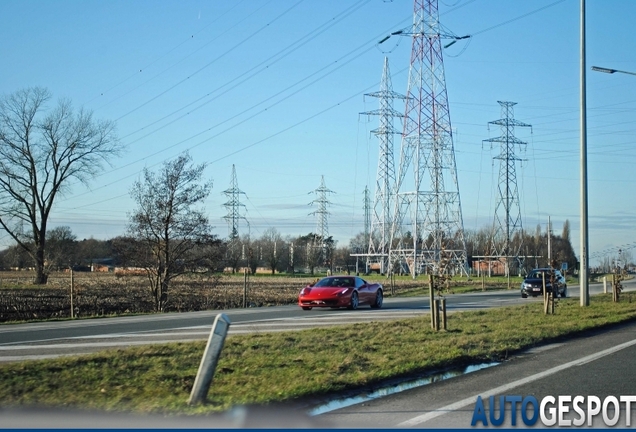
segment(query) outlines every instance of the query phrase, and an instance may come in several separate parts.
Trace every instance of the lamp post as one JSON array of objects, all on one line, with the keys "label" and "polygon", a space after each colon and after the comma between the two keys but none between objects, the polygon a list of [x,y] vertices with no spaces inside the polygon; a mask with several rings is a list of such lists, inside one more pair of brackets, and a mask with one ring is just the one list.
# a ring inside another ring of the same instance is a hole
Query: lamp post
[{"label": "lamp post", "polygon": [[[595,66],[590,67],[593,71],[611,74],[620,73],[632,75],[636,75],[634,72],[620,70]],[[615,262],[615,266],[614,271],[617,272],[618,262],[622,251],[620,248],[618,251],[619,256]],[[583,279],[581,279],[581,306],[584,306],[583,297]],[[584,72],[583,70],[585,66],[583,56],[581,65],[582,69],[581,76],[584,81]],[[584,37],[582,32],[582,45],[583,43],[582,53],[584,53]],[[582,6],[582,21],[584,21],[584,6]],[[582,230],[581,239],[581,243],[583,246],[583,232]],[[587,275],[585,282],[586,288],[586,292],[588,292],[587,289]],[[587,305],[589,302],[589,297],[586,296]],[[584,83],[582,85],[583,96],[584,94]],[[587,220],[585,228],[587,237]],[[585,205],[587,208],[587,195],[585,198],[586,202]],[[584,96],[582,97],[582,104],[584,103],[583,100]],[[583,5],[585,0],[581,0]],[[580,148],[583,149],[583,143]],[[583,275],[581,272],[581,278]],[[582,159],[583,161],[583,154]],[[582,206],[583,209],[583,203]]]},{"label": "lamp post", "polygon": [[594,71],[606,73],[611,74],[618,73],[622,73],[632,75],[636,75],[636,73],[634,72],[625,71],[621,70],[614,69],[601,67],[596,66],[592,66],[591,69]]},{"label": "lamp post", "polygon": [[589,306],[588,256],[589,251],[588,228],[588,202],[587,179],[587,137],[586,114],[586,87],[585,24],[585,0],[581,0],[580,3],[580,183],[580,252],[581,256],[579,273],[580,289],[580,306],[583,307]]}]

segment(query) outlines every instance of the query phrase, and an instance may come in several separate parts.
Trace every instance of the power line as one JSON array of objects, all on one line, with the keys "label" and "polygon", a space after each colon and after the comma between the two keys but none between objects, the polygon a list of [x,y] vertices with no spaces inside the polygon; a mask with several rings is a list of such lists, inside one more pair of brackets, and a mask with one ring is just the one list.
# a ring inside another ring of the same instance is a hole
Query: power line
[{"label": "power line", "polygon": [[[364,89],[308,117],[251,144],[242,147],[219,158],[212,160],[210,164],[215,163],[237,154],[271,139],[305,123],[331,110],[369,90],[374,86],[371,86]],[[159,154],[205,133],[217,126],[213,126],[188,138],[138,160],[127,165],[128,166],[152,156]],[[253,117],[245,119],[234,125],[229,127],[213,136],[205,139],[187,148],[187,151],[197,147],[235,128],[253,118]],[[73,199],[84,195],[91,194],[96,190],[102,189],[129,178],[138,175],[138,171],[127,176],[121,177],[117,180],[97,188],[93,188],[90,192],[86,192],[82,194],[75,195]],[[270,108],[280,103],[301,91],[308,86],[318,81],[327,75],[323,75],[304,87],[300,89],[260,111],[257,115],[265,112]],[[122,197],[128,194],[121,194],[116,197],[107,199],[82,206],[73,207],[73,209],[83,208]],[[354,60],[355,58],[340,65],[339,68]],[[161,164],[163,160],[150,166],[151,167]],[[366,52],[372,48],[367,48]]]},{"label": "power line", "polygon": [[[86,102],[84,106],[103,96],[109,92],[135,77],[166,56],[187,43],[192,41],[194,37],[220,20],[246,0],[240,0],[235,2],[229,9],[219,15],[213,20],[198,31],[194,33],[172,48],[157,57],[150,62],[139,68],[137,72],[133,73],[117,83],[103,91],[98,95]],[[171,68],[185,60],[188,56],[170,66],[169,68],[165,69],[158,74],[129,91],[110,101],[109,103],[98,108],[99,109],[130,93],[144,85]],[[243,21],[256,13],[267,4],[271,3],[271,1],[256,9],[253,13],[248,15],[227,30],[231,29],[237,26]],[[215,38],[203,47],[208,45],[217,38]]]},{"label": "power line", "polygon": [[[216,125],[189,137],[174,144],[170,146],[166,147],[161,150],[145,156],[144,157],[128,163],[110,171],[111,172],[117,171],[117,170],[125,168],[139,162],[161,153],[175,147],[199,136],[235,118],[251,110],[269,100],[286,91],[305,80],[316,74],[329,67],[331,65],[327,65],[329,66],[324,67],[308,77],[307,77],[293,85],[288,87],[280,92],[262,101],[256,105],[251,107],[232,117]],[[189,149],[193,148],[219,136],[223,133],[240,125],[250,119],[248,119],[236,124],[230,128],[225,130],[218,134],[193,146],[188,148]],[[527,16],[533,13],[546,9],[546,8],[554,5],[559,3],[564,0],[559,1],[544,7],[530,12],[514,19],[513,20],[519,19],[523,17]],[[91,192],[87,192],[79,195],[74,196],[74,198],[76,198],[86,194],[91,193],[96,190],[102,189],[102,188],[111,186],[112,184],[116,183],[116,182],[112,182],[108,184],[91,190]],[[264,110],[256,114],[257,115],[262,113],[292,96],[298,92],[294,92],[286,98],[281,100],[277,103],[269,106]],[[345,58],[361,48],[363,46],[367,44],[363,44],[363,45],[351,51],[340,58],[334,62],[332,63],[337,63],[344,58]],[[299,2],[295,4],[295,5],[288,9],[272,21],[270,23],[275,21],[294,7],[298,4],[301,2]],[[227,155],[220,159],[217,159],[215,162],[223,159],[232,155],[236,154],[238,152],[234,152],[228,155]],[[339,69],[346,64],[351,62],[353,59],[342,65],[341,66],[331,71],[329,74],[334,72],[334,71]],[[302,90],[313,84],[319,80],[315,80],[306,86],[303,87],[299,90]],[[138,173],[132,174],[134,175],[124,177],[118,180],[117,182],[129,178],[137,174]],[[458,9],[472,2],[468,2],[462,5],[461,5],[454,9],[452,10]],[[256,142],[255,144],[245,147],[239,151],[241,151],[245,150],[255,145],[256,145]],[[166,126],[172,124],[175,121],[185,117],[185,115],[167,124]],[[355,57],[354,59],[367,52],[369,51],[367,50]],[[482,31],[476,33],[476,34],[485,32],[486,31],[490,30],[491,29],[487,29]],[[374,38],[370,40],[374,41],[377,40],[378,36],[373,36],[375,37]],[[164,125],[162,128],[156,129],[156,130],[151,133],[153,133],[165,127]],[[347,13],[350,12],[347,8],[343,13]],[[139,129],[137,132],[143,130],[143,129],[148,126],[148,125],[143,128]],[[357,5],[363,2],[359,2],[352,6],[357,6]],[[139,139],[144,138],[150,135],[151,134],[148,134],[143,137]],[[180,110],[178,110],[169,115],[167,116],[169,116],[179,111]],[[320,79],[324,78],[327,75],[323,75]],[[268,139],[277,135],[277,134],[274,135],[267,138]],[[110,201],[111,199],[106,200],[100,202]],[[163,92],[162,93],[162,94],[170,90],[170,89],[167,90]],[[199,108],[204,105],[202,105],[196,108],[195,109],[195,110]],[[122,195],[117,196],[119,197],[126,196],[124,195],[126,194]],[[266,140],[262,140],[257,143],[259,143],[264,141]],[[495,28],[499,26],[500,25],[496,26],[491,27]],[[137,140],[133,141],[133,143],[139,140],[138,138]],[[82,208],[83,206],[79,207],[74,207],[77,208]],[[156,99],[157,95],[152,99]],[[199,72],[201,69],[199,71],[195,72],[195,74]],[[200,97],[197,101],[202,99]],[[258,30],[257,31],[257,32],[261,30],[262,28]],[[392,26],[393,29],[396,26]],[[231,88],[235,88],[237,86],[235,86]],[[124,116],[120,116],[121,119]],[[113,198],[112,199],[114,199],[118,198],[117,197]],[[451,11],[447,11],[446,13],[450,12]],[[502,23],[501,25],[505,24],[506,23]],[[302,122],[297,124],[302,124]],[[136,132],[133,132],[133,134],[136,133]],[[204,66],[204,68],[206,67],[208,66]],[[326,25],[326,22],[325,24],[322,25]],[[215,89],[213,92],[216,91]],[[192,103],[196,103],[196,100],[195,102]],[[188,104],[186,107],[189,106]],[[165,116],[164,119],[166,118]],[[98,203],[93,203],[96,204]]]},{"label": "power line", "polygon": [[214,59],[185,78],[145,102],[122,115],[114,120],[117,121],[125,117],[150,103],[187,81],[204,70],[254,37],[259,33],[281,18],[305,0],[299,0],[299,1],[269,22],[261,27],[238,43]]}]

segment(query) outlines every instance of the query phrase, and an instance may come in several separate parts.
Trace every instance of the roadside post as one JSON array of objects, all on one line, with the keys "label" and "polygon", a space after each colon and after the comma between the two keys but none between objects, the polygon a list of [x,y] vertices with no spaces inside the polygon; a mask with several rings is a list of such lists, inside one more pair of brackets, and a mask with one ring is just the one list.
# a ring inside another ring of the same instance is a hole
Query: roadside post
[{"label": "roadside post", "polygon": [[434,330],[439,331],[440,329],[440,318],[439,320],[440,314],[440,300],[435,298],[434,303],[434,311],[435,323]]},{"label": "roadside post", "polygon": [[190,406],[205,401],[208,393],[227,333],[231,323],[229,317],[222,313],[216,316],[195,380],[188,403]]},{"label": "roadside post", "polygon": [[[555,311],[555,298],[556,296],[555,289],[553,288],[550,293],[550,313],[554,315]],[[555,286],[553,282],[552,287],[554,287]]]},{"label": "roadside post", "polygon": [[442,326],[443,330],[447,330],[447,322],[446,303],[446,299],[444,298],[441,299],[442,319]]},{"label": "roadside post", "polygon": [[613,274],[612,277],[613,279],[612,283],[613,301],[615,302],[619,302],[619,296],[622,289],[621,281],[622,279],[622,275],[620,274]]},{"label": "roadside post", "polygon": [[72,266],[71,265],[70,272],[71,279],[70,290],[70,316],[72,320],[74,317],[74,297],[73,299],[74,293],[74,275]]},{"label": "roadside post", "polygon": [[243,308],[246,308],[247,306],[247,293],[248,277],[247,268],[244,268],[244,276],[243,303]]},{"label": "roadside post", "polygon": [[434,331],[435,329],[435,324],[436,318],[435,320],[434,299],[434,276],[431,274],[429,274],[429,305],[431,313],[431,327]]},{"label": "roadside post", "polygon": [[608,293],[607,288],[607,277],[605,276],[604,275],[603,280],[604,294],[607,294]]},{"label": "roadside post", "polygon": [[391,271],[390,274],[391,292],[391,296],[394,296],[395,292],[395,275],[393,271]]},{"label": "roadside post", "polygon": [[548,295],[546,287],[545,274],[545,272],[542,272],[542,283],[544,302],[544,314],[548,314]]},{"label": "roadside post", "polygon": [[555,300],[556,280],[554,270],[551,270],[550,278],[550,282],[551,288],[550,292],[547,291],[546,282],[546,277],[545,272],[542,272],[542,284],[543,288],[544,308],[544,314],[555,314]]}]

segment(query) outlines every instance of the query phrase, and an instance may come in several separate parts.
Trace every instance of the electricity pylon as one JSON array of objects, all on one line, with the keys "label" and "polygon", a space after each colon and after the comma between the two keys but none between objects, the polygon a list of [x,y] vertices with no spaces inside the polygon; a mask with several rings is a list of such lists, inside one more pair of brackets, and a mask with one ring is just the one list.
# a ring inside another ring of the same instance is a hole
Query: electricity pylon
[{"label": "electricity pylon", "polygon": [[405,100],[405,96],[393,91],[388,59],[385,57],[380,89],[376,92],[365,94],[367,96],[379,99],[379,109],[360,113],[364,115],[377,115],[379,119],[379,127],[372,131],[377,137],[379,141],[379,153],[376,179],[376,186],[371,225],[369,236],[365,236],[365,241],[368,240],[367,263],[372,262],[378,264],[380,273],[384,274],[388,268],[389,245],[392,214],[392,196],[396,178],[393,151],[393,135],[400,133],[393,125],[393,118],[400,118],[405,117],[393,108],[393,103],[395,99]]},{"label": "electricity pylon", "polygon": [[364,230],[365,242],[370,242],[371,216],[371,204],[370,191],[366,185],[363,194],[363,203],[364,225]]},{"label": "electricity pylon", "polygon": [[513,108],[516,102],[498,101],[501,107],[502,118],[498,120],[489,122],[489,124],[499,125],[501,129],[501,136],[483,141],[491,143],[500,143],[500,154],[493,159],[499,160],[498,192],[494,217],[490,255],[506,259],[506,272],[509,276],[509,257],[518,257],[521,246],[521,240],[513,247],[511,243],[515,235],[522,232],[522,225],[520,204],[517,184],[516,167],[516,161],[522,161],[515,153],[515,146],[524,147],[527,143],[515,137],[515,127],[531,127],[531,125],[515,120]]},{"label": "electricity pylon", "polygon": [[311,205],[318,204],[318,209],[309,215],[316,215],[316,230],[314,236],[313,248],[319,248],[321,251],[321,258],[325,259],[326,245],[326,241],[329,236],[328,223],[328,218],[329,212],[327,211],[327,207],[330,203],[327,198],[327,193],[335,193],[335,192],[327,188],[324,181],[324,174],[321,178],[321,185],[309,194],[314,193],[317,198],[309,204]]},{"label": "electricity pylon", "polygon": [[[410,28],[394,33],[412,37],[412,46],[405,114],[402,137],[399,168],[395,188],[395,201],[392,222],[390,260],[393,265],[398,264],[414,277],[424,272],[439,274],[445,273],[466,272],[466,252],[459,190],[442,51],[441,38],[457,40],[465,38],[442,32],[439,24],[438,0],[414,0],[414,23]],[[411,181],[406,178],[409,173],[413,176]]]},{"label": "electricity pylon", "polygon": [[229,188],[222,192],[228,197],[228,201],[223,205],[227,210],[227,215],[223,217],[228,222],[229,240],[236,240],[239,236],[239,220],[243,219],[247,222],[246,218],[240,214],[240,209],[241,207],[245,208],[245,205],[241,203],[239,198],[241,194],[245,195],[245,193],[239,189],[236,174],[235,166],[233,163],[232,167],[232,171],[230,188]]},{"label": "electricity pylon", "polygon": [[[364,193],[363,204],[364,226],[364,249],[368,250],[372,242],[370,237],[371,233],[371,201],[370,192],[367,186],[365,186]],[[368,254],[365,258],[365,274],[369,272],[369,264],[370,260]]]}]

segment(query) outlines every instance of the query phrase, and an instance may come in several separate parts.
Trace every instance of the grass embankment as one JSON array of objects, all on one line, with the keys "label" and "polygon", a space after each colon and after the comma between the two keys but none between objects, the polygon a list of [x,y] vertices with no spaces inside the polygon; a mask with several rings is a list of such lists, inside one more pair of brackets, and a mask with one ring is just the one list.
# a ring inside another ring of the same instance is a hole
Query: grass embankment
[{"label": "grass embankment", "polygon": [[227,339],[206,404],[198,407],[186,406],[204,347],[204,342],[145,346],[71,358],[0,365],[0,405],[5,407],[20,405],[44,405],[144,412],[185,413],[202,413],[223,410],[235,404],[268,403],[319,396],[367,385],[376,385],[389,378],[410,376],[444,368],[501,359],[518,350],[600,326],[636,319],[636,293],[624,293],[620,303],[612,303],[610,295],[594,296],[589,307],[581,308],[576,300],[559,301],[555,315],[543,315],[541,303],[535,302],[520,306],[482,311],[454,313],[449,316],[449,332],[430,331],[429,316],[390,322],[377,322],[295,332],[232,336]]}]

